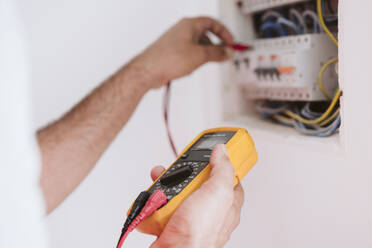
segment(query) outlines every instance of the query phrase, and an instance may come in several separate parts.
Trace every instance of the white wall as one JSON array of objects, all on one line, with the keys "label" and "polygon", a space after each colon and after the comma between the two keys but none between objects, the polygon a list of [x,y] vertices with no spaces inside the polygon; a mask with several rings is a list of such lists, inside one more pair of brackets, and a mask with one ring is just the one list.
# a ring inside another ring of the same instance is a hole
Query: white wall
[{"label": "white wall", "polygon": [[[38,0],[21,0],[21,5],[30,41],[33,69],[33,88],[35,104],[35,126],[40,127],[58,117],[118,68],[149,44],[171,25],[183,17],[203,14],[216,13],[216,4],[213,0],[201,2],[197,0],[179,1],[155,1],[139,0],[133,1],[111,0],[102,1],[96,0],[66,0],[62,1]],[[48,218],[52,243],[52,247],[114,247],[123,223],[127,209],[138,193],[150,184],[149,172],[152,167],[159,164],[169,165],[173,158],[168,145],[161,113],[162,90],[151,92],[144,98],[134,116],[99,162],[94,170],[79,188]],[[172,93],[171,115],[170,120],[177,145],[180,149],[205,127],[205,120],[201,107],[203,96],[201,91],[204,74],[208,71],[213,71],[212,65],[175,84]],[[154,238],[141,234],[135,233],[128,238],[127,247],[147,247]]]}]

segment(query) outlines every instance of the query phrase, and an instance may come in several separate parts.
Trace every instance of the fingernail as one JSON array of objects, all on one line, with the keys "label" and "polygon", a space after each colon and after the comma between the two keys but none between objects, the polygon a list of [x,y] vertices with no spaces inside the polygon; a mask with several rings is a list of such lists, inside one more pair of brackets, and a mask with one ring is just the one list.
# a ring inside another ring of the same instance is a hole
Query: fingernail
[{"label": "fingernail", "polygon": [[225,50],[226,57],[230,59],[234,57],[234,55],[235,51],[231,48],[229,47],[225,47],[224,51]]},{"label": "fingernail", "polygon": [[225,145],[222,145],[222,149],[224,153],[228,158],[229,156],[227,149]]}]

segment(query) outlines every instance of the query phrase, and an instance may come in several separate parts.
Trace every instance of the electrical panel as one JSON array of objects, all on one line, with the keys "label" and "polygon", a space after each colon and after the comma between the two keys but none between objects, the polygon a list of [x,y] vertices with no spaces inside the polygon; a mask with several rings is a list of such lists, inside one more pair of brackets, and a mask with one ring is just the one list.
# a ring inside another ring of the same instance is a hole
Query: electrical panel
[{"label": "electrical panel", "polygon": [[[327,100],[318,87],[318,74],[324,64],[331,59],[337,56],[337,49],[325,34],[307,34],[305,35],[293,36],[268,39],[259,39],[251,42],[255,50],[237,54],[231,68],[237,74],[237,83],[245,90],[247,99],[265,99],[295,101],[314,101]],[[331,70],[322,77],[327,84],[325,85],[326,91],[330,94],[335,91],[338,85],[338,78],[335,70]]]},{"label": "electrical panel", "polygon": [[338,0],[220,0],[221,16],[226,25],[234,34],[236,40],[250,48],[240,52],[236,52],[233,61],[223,68],[224,92],[224,99],[229,103],[224,111],[225,115],[229,117],[246,114],[294,128],[302,134],[320,137],[327,137],[338,132],[341,123],[340,104],[341,90],[338,83],[338,43],[337,39],[338,29]]}]

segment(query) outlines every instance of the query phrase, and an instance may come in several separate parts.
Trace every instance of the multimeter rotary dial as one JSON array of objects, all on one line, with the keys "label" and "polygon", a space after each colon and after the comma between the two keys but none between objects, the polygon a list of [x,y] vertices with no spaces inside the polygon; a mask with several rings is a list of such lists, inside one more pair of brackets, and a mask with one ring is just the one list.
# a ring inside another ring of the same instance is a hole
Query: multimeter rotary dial
[{"label": "multimeter rotary dial", "polygon": [[172,171],[170,171],[163,176],[160,180],[160,182],[163,186],[170,187],[174,186],[179,184],[185,180],[192,174],[193,170],[191,165],[187,165]]},{"label": "multimeter rotary dial", "polygon": [[149,191],[152,192],[159,189],[166,193],[168,200],[172,199],[175,196],[191,182],[203,169],[207,166],[208,162],[201,162],[191,161],[189,162],[181,162],[173,164],[169,170],[163,174],[161,178],[153,185]]},{"label": "multimeter rotary dial", "polygon": [[168,200],[170,200],[183,190],[204,168],[208,165],[213,147],[217,144],[225,144],[231,139],[235,132],[217,132],[215,133],[209,133],[204,135],[187,151],[163,174],[149,190],[149,192],[153,192],[157,189],[162,190],[167,196]]}]

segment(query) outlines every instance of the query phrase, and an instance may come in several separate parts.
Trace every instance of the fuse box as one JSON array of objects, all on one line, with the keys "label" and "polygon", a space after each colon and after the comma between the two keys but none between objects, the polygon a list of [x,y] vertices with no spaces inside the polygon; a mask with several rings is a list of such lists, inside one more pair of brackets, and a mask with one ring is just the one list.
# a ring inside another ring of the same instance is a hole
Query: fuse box
[{"label": "fuse box", "polygon": [[272,122],[293,127],[304,134],[314,136],[327,137],[338,132],[341,121],[340,101],[341,89],[339,89],[337,68],[338,62],[338,44],[337,40],[338,28],[338,0],[238,0],[232,1],[220,0],[220,7],[222,20],[233,33],[238,41],[251,45],[254,49],[236,53],[234,59],[222,69],[224,103],[229,103],[224,105],[224,112],[227,119],[246,115],[255,116],[260,119],[264,118]]},{"label": "fuse box", "polygon": [[[231,70],[237,74],[237,83],[245,90],[247,99],[266,99],[296,101],[312,101],[327,100],[318,87],[318,74],[324,64],[331,59],[337,56],[337,49],[325,34],[305,34],[307,35],[294,36],[270,39],[269,40],[261,39],[251,41],[256,50],[243,53],[238,53],[235,58],[234,62],[231,66]],[[328,83],[325,85],[326,91],[330,94],[335,91],[338,86],[338,78],[335,70],[331,70],[323,76],[323,80]]]}]

